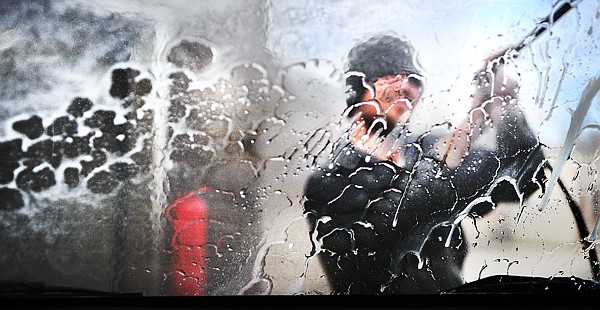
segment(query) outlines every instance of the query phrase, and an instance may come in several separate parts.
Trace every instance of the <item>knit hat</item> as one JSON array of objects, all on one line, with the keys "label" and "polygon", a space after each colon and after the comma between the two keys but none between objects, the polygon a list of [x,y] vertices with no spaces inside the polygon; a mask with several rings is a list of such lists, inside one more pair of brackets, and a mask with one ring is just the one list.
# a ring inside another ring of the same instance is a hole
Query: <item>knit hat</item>
[{"label": "knit hat", "polygon": [[346,93],[347,106],[355,104],[363,95],[368,90],[364,87],[362,74],[364,74],[364,81],[368,83],[373,83],[380,77],[388,75],[394,75],[402,73],[412,73],[421,74],[413,62],[414,47],[408,42],[396,37],[388,35],[382,35],[373,37],[366,41],[360,43],[355,46],[349,51],[348,56],[347,72],[358,72],[360,75],[351,74],[347,77],[346,82],[348,89]]}]

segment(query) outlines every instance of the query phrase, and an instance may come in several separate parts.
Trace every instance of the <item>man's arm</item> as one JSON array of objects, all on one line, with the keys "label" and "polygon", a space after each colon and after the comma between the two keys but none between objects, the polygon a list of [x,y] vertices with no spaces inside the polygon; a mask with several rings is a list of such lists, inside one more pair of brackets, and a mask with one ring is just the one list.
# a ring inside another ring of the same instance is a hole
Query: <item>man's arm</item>
[{"label": "man's arm", "polygon": [[[495,173],[496,178],[507,177],[514,180],[516,188],[500,186],[493,190],[492,195],[495,201],[513,201],[518,198],[516,194],[522,195],[526,198],[543,186],[545,176],[541,166],[544,160],[544,153],[534,132],[529,128],[524,114],[517,102],[517,97],[519,86],[517,81],[518,73],[511,60],[517,56],[513,50],[507,49],[488,58],[485,63],[484,68],[475,77],[475,88],[471,110],[460,125],[445,139],[448,147],[442,155],[448,168],[456,168],[463,164],[466,157],[468,163],[473,164],[474,157],[476,152],[470,149],[475,141],[484,133],[493,129],[496,147],[491,152],[498,162],[498,169]],[[460,175],[464,169],[457,170],[457,180],[463,177],[466,185],[471,177],[468,172],[465,176]],[[482,170],[487,168],[478,164]]]},{"label": "man's arm", "polygon": [[476,74],[475,81],[475,89],[472,99],[472,105],[470,110],[459,125],[453,129],[451,133],[440,141],[437,146],[439,156],[449,168],[455,168],[460,165],[473,142],[494,124],[501,123],[505,107],[509,107],[515,104],[518,91],[517,73],[510,60],[516,57],[516,53],[510,49],[506,49],[489,57],[484,63],[483,69]]}]

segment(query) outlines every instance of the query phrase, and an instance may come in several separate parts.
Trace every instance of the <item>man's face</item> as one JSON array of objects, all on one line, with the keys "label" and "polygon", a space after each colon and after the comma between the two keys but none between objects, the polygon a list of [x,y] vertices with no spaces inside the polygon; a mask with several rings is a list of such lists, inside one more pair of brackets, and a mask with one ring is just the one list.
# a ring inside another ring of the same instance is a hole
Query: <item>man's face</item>
[{"label": "man's face", "polygon": [[423,89],[422,77],[413,73],[405,73],[396,75],[389,75],[378,78],[373,85],[374,93],[367,90],[361,101],[364,102],[372,102],[379,107],[378,115],[368,115],[374,112],[363,114],[363,117],[367,117],[384,116],[389,125],[394,126],[399,123],[403,123],[407,120],[402,117],[415,106],[421,96]]}]

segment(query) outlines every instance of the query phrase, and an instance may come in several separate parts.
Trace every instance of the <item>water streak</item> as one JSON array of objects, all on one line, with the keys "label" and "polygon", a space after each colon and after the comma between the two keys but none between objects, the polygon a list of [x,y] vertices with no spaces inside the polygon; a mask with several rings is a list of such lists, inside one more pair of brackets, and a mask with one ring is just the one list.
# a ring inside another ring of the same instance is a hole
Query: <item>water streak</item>
[{"label": "water streak", "polygon": [[556,165],[551,173],[551,177],[546,191],[543,196],[539,206],[539,210],[543,211],[548,203],[555,186],[558,181],[561,172],[565,164],[569,158],[577,140],[580,135],[583,128],[583,123],[591,106],[591,104],[595,96],[600,90],[600,78],[592,78],[589,82],[576,109],[572,112],[571,121],[563,146],[556,158]]}]

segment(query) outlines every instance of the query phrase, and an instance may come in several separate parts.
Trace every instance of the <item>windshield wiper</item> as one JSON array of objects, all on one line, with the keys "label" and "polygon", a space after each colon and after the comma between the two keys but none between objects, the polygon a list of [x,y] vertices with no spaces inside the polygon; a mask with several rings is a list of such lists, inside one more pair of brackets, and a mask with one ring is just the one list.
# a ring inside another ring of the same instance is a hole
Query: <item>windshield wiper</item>
[{"label": "windshield wiper", "polygon": [[453,289],[443,292],[443,294],[459,294],[482,293],[495,293],[508,294],[512,293],[521,294],[535,294],[542,293],[546,294],[567,293],[575,293],[584,294],[589,293],[598,294],[600,291],[600,283],[595,281],[574,277],[536,277],[509,275],[496,275],[470,282]]}]

